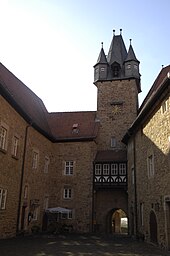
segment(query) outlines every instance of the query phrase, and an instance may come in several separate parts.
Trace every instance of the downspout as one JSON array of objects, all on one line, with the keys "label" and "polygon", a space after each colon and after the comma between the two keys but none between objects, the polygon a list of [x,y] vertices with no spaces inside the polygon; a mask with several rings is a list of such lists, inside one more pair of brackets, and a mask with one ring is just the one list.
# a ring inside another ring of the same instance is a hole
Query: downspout
[{"label": "downspout", "polygon": [[21,205],[22,194],[23,184],[24,173],[25,167],[26,151],[27,145],[28,129],[28,128],[32,126],[31,125],[27,125],[25,131],[24,146],[23,157],[22,161],[21,176],[20,183],[19,198],[18,206],[17,217],[16,231],[16,235],[19,231],[20,215]]},{"label": "downspout", "polygon": [[134,136],[134,197],[135,201],[134,199],[135,203],[135,218],[136,232],[136,236],[138,236],[138,218],[137,203],[137,179],[136,175],[137,177],[136,170],[136,141]]},{"label": "downspout", "polygon": [[91,217],[92,225],[92,232],[94,232],[94,216],[95,218],[94,209],[95,209],[94,206],[94,192],[95,194],[94,187],[94,162],[93,165],[93,175],[92,190],[92,219]]}]

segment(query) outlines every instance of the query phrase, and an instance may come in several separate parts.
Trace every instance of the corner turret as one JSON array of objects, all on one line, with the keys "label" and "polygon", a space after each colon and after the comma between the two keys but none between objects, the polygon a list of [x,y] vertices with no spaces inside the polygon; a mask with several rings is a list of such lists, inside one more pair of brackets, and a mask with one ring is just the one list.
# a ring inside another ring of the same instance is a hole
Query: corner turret
[{"label": "corner turret", "polygon": [[102,46],[97,62],[94,66],[94,82],[100,80],[105,80],[107,79],[108,69],[108,64],[105,53],[103,47],[103,43],[102,41]]},{"label": "corner turret", "polygon": [[140,78],[139,67],[139,63],[140,63],[137,59],[134,52],[133,48],[131,44],[131,38],[130,40],[130,44],[127,56],[127,59],[126,57],[124,64],[125,62],[125,76],[127,77],[131,77]]}]

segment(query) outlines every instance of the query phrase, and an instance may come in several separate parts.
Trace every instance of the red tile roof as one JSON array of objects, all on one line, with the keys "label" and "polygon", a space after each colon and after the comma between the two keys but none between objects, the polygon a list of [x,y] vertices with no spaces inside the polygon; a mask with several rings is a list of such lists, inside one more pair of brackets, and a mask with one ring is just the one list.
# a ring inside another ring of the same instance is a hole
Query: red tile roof
[{"label": "red tile roof", "polygon": [[152,86],[143,102],[139,110],[139,112],[142,111],[142,110],[147,103],[152,97],[153,96],[154,96],[158,89],[162,86],[162,82],[167,78],[167,73],[170,72],[170,65],[167,66],[163,68],[162,69],[155,80]]},{"label": "red tile roof", "polygon": [[127,161],[127,152],[124,150],[115,151],[113,150],[104,150],[106,151],[102,150],[104,151],[98,151],[96,155],[95,162],[123,162]]},{"label": "red tile roof", "polygon": [[63,139],[69,139],[73,140],[82,139],[93,139],[96,137],[98,130],[99,126],[99,122],[95,122],[96,115],[96,111],[84,111],[82,112],[66,112],[50,113],[48,118],[52,133],[55,137],[62,140]]},{"label": "red tile roof", "polygon": [[[50,138],[54,140],[86,140],[93,139],[96,137],[99,126],[99,122],[95,122],[96,113],[95,111],[81,112],[52,113],[48,113],[46,108],[42,100],[13,74],[2,64],[0,62],[0,92],[5,91],[5,95],[8,95],[8,99],[10,102],[16,109],[27,121],[31,122],[34,127],[44,134]],[[75,124],[78,124],[77,128],[72,126]]]}]

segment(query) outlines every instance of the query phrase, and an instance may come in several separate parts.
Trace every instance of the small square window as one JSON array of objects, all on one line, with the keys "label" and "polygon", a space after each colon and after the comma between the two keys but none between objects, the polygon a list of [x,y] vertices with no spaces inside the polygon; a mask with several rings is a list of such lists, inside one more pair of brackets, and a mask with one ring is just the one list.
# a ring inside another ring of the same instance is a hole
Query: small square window
[{"label": "small square window", "polygon": [[5,127],[1,126],[0,127],[0,149],[5,150],[6,150],[7,138],[7,129]]},{"label": "small square window", "polygon": [[73,175],[73,171],[74,163],[73,161],[66,161],[65,164],[65,175]]},{"label": "small square window", "polygon": [[44,199],[44,208],[45,210],[48,209],[49,201],[49,197],[47,195]]},{"label": "small square window", "polygon": [[115,137],[112,137],[111,140],[111,147],[114,148],[116,147],[116,141]]},{"label": "small square window", "polygon": [[46,156],[45,158],[44,169],[44,173],[48,173],[49,165],[50,161],[49,157]]},{"label": "small square window", "polygon": [[38,220],[39,210],[39,206],[35,206],[35,208],[33,210],[33,220]]},{"label": "small square window", "polygon": [[32,167],[33,169],[37,169],[38,165],[38,152],[34,151],[33,150],[33,154]]},{"label": "small square window", "polygon": [[6,205],[7,191],[8,190],[4,189],[0,188],[0,209],[5,209]]},{"label": "small square window", "polygon": [[70,188],[64,188],[64,199],[71,199],[72,197],[72,189]]},{"label": "small square window", "polygon": [[124,163],[120,163],[119,166],[119,174],[122,175],[126,175],[126,164]]},{"label": "small square window", "polygon": [[148,177],[153,177],[154,175],[154,159],[153,155],[150,155],[148,158]]},{"label": "small square window", "polygon": [[111,175],[118,175],[118,164],[114,163],[116,164],[111,164]]},{"label": "small square window", "polygon": [[19,143],[19,138],[15,136],[14,135],[13,141],[12,154],[12,156],[17,157],[18,157]]},{"label": "small square window", "polygon": [[163,115],[168,109],[168,101],[166,99],[162,104],[161,108],[162,112]]},{"label": "small square window", "polygon": [[109,164],[103,164],[103,175],[109,175]]},{"label": "small square window", "polygon": [[95,175],[101,175],[101,169],[102,171],[101,167],[101,164],[95,164]]}]

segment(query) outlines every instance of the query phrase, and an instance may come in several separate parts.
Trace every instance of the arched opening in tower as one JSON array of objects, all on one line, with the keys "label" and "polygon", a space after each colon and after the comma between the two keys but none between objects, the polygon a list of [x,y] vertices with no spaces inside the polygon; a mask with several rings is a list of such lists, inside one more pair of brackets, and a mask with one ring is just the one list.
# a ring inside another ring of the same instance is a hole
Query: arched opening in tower
[{"label": "arched opening in tower", "polygon": [[122,209],[118,209],[114,211],[111,218],[112,227],[111,230],[113,234],[127,234],[128,232],[128,219],[126,214]]}]

